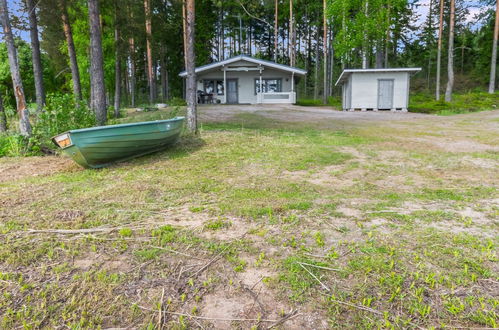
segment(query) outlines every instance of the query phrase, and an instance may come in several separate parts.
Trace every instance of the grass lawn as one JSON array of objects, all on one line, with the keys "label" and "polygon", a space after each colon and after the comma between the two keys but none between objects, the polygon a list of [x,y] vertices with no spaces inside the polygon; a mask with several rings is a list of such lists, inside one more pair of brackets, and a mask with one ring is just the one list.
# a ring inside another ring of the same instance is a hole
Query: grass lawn
[{"label": "grass lawn", "polygon": [[[184,137],[169,150],[99,170],[84,170],[64,157],[0,158],[0,328],[104,328],[117,327],[140,328],[299,328],[360,328],[499,327],[499,267],[497,251],[499,240],[499,159],[498,112],[492,112],[446,117],[424,116],[420,118],[385,122],[286,121],[291,112],[279,118],[272,112],[272,121],[259,113],[242,113],[223,120],[202,121],[201,138]],[[167,112],[131,114],[122,122],[149,120],[167,116]]]}]

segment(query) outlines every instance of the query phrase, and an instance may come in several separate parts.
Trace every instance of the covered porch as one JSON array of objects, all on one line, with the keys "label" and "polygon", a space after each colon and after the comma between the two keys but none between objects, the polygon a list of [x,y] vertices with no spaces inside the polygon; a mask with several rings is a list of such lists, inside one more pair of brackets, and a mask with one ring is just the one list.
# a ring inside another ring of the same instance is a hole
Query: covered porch
[{"label": "covered porch", "polygon": [[[242,55],[224,61],[211,64],[196,68],[198,100],[199,103],[244,104],[292,104],[296,102],[296,87],[297,79],[306,74],[306,71],[296,68]],[[188,75],[184,72],[179,75],[184,78]]]}]

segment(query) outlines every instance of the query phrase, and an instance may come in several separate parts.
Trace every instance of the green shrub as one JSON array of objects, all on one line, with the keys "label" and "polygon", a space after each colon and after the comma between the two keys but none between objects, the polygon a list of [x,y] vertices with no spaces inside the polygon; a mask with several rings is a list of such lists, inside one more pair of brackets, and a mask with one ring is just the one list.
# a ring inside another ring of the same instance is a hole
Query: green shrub
[{"label": "green shrub", "polygon": [[187,105],[186,101],[182,98],[174,97],[169,101],[169,105],[172,106],[185,106]]},{"label": "green shrub", "polygon": [[27,154],[29,150],[28,145],[26,138],[20,135],[10,135],[0,134],[0,157],[18,157]]},{"label": "green shrub", "polygon": [[484,92],[478,92],[476,91],[464,94],[453,94],[452,102],[445,102],[443,99],[443,94],[440,101],[436,101],[433,94],[420,93],[412,94],[410,101],[409,110],[412,112],[428,113],[442,115],[448,115],[481,111],[486,110],[493,110],[499,108],[499,93],[491,94]]},{"label": "green shrub", "polygon": [[296,105],[305,106],[322,106],[323,104],[322,100],[316,99],[298,99],[296,103]]},{"label": "green shrub", "polygon": [[49,139],[54,136],[63,132],[74,129],[90,127],[94,126],[96,122],[95,115],[84,103],[77,103],[72,95],[68,94],[48,94],[46,101],[46,105],[43,112],[39,116],[33,128],[33,135],[30,141],[30,144],[33,151],[37,152],[43,147],[53,149],[55,148]]},{"label": "green shrub", "polygon": [[328,105],[333,107],[340,108],[342,107],[342,101],[340,97],[336,96],[329,96],[328,99]]}]

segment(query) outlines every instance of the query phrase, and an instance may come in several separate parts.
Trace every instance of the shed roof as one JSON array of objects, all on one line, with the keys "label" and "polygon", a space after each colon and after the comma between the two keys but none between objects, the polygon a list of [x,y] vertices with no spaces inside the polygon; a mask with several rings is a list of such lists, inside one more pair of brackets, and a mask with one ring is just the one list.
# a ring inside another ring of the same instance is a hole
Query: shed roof
[{"label": "shed roof", "polygon": [[335,85],[337,86],[347,80],[350,75],[354,73],[373,73],[380,72],[378,73],[387,72],[404,72],[415,73],[422,70],[420,69],[422,68],[378,68],[376,69],[345,69],[340,76]]},{"label": "shed roof", "polygon": [[[299,75],[306,75],[307,71],[298,68],[276,63],[275,62],[259,59],[245,55],[240,55],[229,58],[223,61],[216,62],[194,68],[196,73],[200,73],[217,67],[221,67],[242,60],[264,66],[270,67],[276,69],[285,71],[292,72]],[[183,71],[178,75],[181,77],[186,77],[188,72]]]}]

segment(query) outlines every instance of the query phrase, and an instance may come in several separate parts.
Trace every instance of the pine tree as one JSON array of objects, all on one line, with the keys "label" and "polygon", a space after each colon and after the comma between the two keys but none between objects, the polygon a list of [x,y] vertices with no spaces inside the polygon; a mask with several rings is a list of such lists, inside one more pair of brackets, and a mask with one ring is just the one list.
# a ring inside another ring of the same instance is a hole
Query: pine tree
[{"label": "pine tree", "polygon": [[107,112],[105,91],[103,62],[102,39],[101,35],[99,2],[98,0],[88,0],[89,23],[90,29],[90,42],[91,64],[90,72],[91,80],[91,107],[95,112],[98,125],[105,125],[107,118]]},{"label": "pine tree", "polygon": [[4,107],[3,104],[3,98],[0,90],[0,133],[8,131],[7,130],[7,120]]},{"label": "pine tree", "polygon": [[37,111],[41,111],[45,103],[45,93],[43,79],[43,70],[41,60],[40,44],[39,40],[38,31],[38,25],[35,5],[34,0],[26,0],[26,5],[28,12],[30,30],[30,34],[32,53],[32,57],[36,95]]},{"label": "pine tree", "polygon": [[82,100],[82,93],[80,77],[79,69],[77,60],[75,47],[71,25],[69,20],[69,16],[67,11],[67,7],[66,0],[60,0],[61,19],[64,33],[66,40],[68,51],[73,88],[74,97],[78,100]]}]

